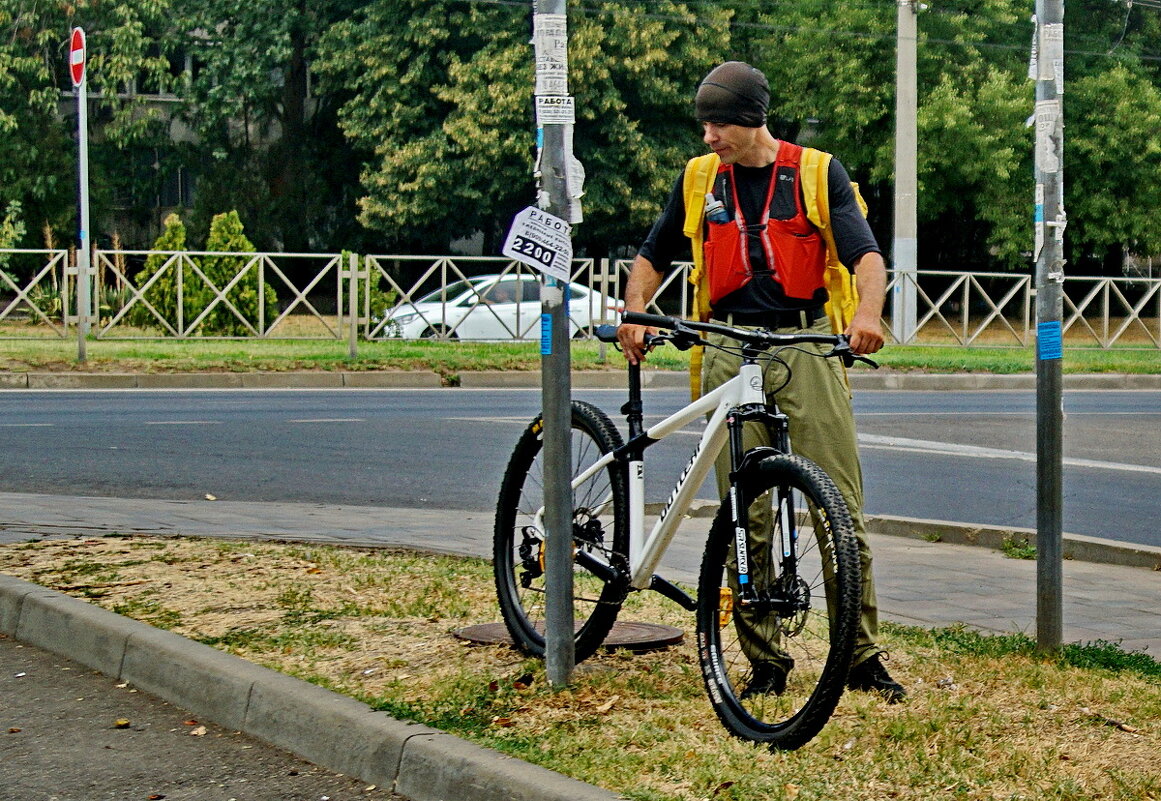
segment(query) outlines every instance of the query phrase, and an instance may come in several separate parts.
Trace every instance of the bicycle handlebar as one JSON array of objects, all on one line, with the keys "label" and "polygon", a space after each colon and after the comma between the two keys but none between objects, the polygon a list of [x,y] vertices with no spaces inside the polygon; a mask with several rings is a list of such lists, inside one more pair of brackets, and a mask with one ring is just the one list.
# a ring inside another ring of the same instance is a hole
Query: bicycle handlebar
[{"label": "bicycle handlebar", "polygon": [[[713,322],[702,322],[646,313],[626,311],[622,315],[622,324],[639,325],[673,331],[672,338],[665,338],[683,350],[695,344],[706,344],[695,332],[716,333],[761,349],[810,343],[832,345],[833,349],[824,357],[839,357],[848,368],[858,360],[876,368],[880,365],[868,358],[854,353],[850,350],[848,338],[843,334],[824,334],[811,332],[785,333],[780,334],[763,329],[744,329]],[[616,327],[608,325],[614,340]]]}]

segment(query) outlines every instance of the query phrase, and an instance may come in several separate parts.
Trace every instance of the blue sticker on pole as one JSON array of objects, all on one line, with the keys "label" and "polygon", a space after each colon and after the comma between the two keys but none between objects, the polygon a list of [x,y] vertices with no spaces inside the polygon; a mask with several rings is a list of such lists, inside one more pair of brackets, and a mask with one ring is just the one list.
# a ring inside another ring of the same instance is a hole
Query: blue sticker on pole
[{"label": "blue sticker on pole", "polygon": [[541,347],[540,351],[541,355],[552,355],[552,318],[550,313],[543,313],[541,316]]},{"label": "blue sticker on pole", "polygon": [[1061,360],[1063,355],[1062,334],[1062,327],[1060,321],[1041,322],[1037,326],[1037,346],[1038,360]]}]

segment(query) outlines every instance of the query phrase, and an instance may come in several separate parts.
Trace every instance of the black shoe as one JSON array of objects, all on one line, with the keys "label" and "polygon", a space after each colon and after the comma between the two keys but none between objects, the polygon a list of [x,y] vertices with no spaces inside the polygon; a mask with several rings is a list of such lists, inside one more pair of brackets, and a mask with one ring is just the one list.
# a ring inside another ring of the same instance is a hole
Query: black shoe
[{"label": "black shoe", "polygon": [[757,662],[752,665],[752,672],[750,680],[740,696],[740,700],[746,700],[756,696],[772,694],[781,695],[786,689],[788,671],[793,665],[788,666],[775,662]]},{"label": "black shoe", "polygon": [[904,700],[907,694],[903,686],[894,680],[881,663],[880,654],[876,654],[851,669],[847,683],[848,689],[874,692],[880,695],[890,704],[898,703]]}]

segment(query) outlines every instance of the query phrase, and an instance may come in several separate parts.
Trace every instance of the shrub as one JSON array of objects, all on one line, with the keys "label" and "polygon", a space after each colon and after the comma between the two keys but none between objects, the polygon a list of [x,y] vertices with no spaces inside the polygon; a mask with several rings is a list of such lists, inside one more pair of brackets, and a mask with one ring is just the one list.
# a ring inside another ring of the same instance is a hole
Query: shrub
[{"label": "shrub", "polygon": [[[143,294],[144,299],[156,310],[156,314],[140,301],[134,304],[128,315],[129,324],[140,327],[156,327],[160,325],[158,315],[178,331],[178,271],[181,270],[184,323],[190,320],[190,308],[203,309],[208,299],[201,297],[191,298],[191,290],[199,286],[204,290],[204,282],[189,280],[194,277],[193,271],[183,260],[170,266],[150,284]],[[163,252],[150,254],[136,280],[137,287],[145,286],[166,264],[172,257],[163,253],[186,249],[186,229],[178,215],[170,214],[165,218],[163,231],[154,244],[152,250]]]},{"label": "shrub", "polygon": [[[279,307],[276,292],[268,282],[259,282],[258,263],[250,257],[206,256],[202,258],[201,269],[205,276],[223,294],[220,300],[209,287],[205,287],[208,303],[214,303],[209,313],[200,323],[199,332],[205,335],[236,336],[260,332],[277,317]],[[253,253],[255,249],[244,233],[243,226],[236,210],[217,215],[212,220],[205,250],[212,252],[228,252]],[[227,292],[222,292],[241,272],[242,275]]]}]

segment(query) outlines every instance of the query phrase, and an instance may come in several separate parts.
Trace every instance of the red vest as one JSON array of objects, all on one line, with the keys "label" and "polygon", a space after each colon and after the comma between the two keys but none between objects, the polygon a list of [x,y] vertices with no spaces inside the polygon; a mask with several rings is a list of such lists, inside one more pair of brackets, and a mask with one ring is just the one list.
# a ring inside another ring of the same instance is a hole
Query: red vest
[{"label": "red vest", "polygon": [[[824,285],[827,256],[826,244],[818,229],[809,221],[803,207],[799,165],[803,147],[780,141],[760,221],[746,221],[743,216],[731,165],[720,165],[719,177],[725,173],[727,190],[732,193],[734,219],[723,223],[706,222],[707,230],[703,246],[711,305],[750,282],[753,276],[746,231],[759,238],[767,265],[788,298],[811,300]],[[775,206],[778,218],[770,217]]]}]

